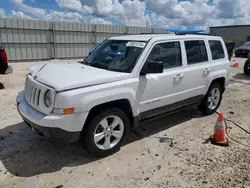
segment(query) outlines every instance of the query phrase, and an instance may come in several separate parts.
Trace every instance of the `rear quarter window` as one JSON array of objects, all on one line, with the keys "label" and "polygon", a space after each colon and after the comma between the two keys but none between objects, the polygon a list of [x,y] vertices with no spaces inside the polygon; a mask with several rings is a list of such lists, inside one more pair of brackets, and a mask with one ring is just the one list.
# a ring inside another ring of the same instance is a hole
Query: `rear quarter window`
[{"label": "rear quarter window", "polygon": [[215,40],[209,40],[209,44],[211,51],[213,61],[214,60],[222,59],[225,58],[225,55],[223,47],[221,43],[221,41]]}]

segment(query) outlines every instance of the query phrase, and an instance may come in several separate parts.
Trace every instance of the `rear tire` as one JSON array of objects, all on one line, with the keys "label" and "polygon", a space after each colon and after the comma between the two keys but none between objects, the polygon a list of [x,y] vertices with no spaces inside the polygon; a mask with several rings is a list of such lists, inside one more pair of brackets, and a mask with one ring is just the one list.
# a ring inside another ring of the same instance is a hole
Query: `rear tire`
[{"label": "rear tire", "polygon": [[249,75],[250,75],[250,59],[246,60],[246,61],[244,65],[244,74]]},{"label": "rear tire", "polygon": [[81,135],[81,139],[84,146],[89,153],[97,157],[104,157],[112,154],[118,151],[126,139],[129,130],[130,122],[124,111],[118,108],[108,108],[96,114],[89,124],[83,134]]},{"label": "rear tire", "polygon": [[222,98],[223,89],[219,83],[213,83],[208,90],[207,94],[206,94],[201,103],[199,106],[200,111],[205,115],[210,115],[216,112],[216,111],[220,105]]}]

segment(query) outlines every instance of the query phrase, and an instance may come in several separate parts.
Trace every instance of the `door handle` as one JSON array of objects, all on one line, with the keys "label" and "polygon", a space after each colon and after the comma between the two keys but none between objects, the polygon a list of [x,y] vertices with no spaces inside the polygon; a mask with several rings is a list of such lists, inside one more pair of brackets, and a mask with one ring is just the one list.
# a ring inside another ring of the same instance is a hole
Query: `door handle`
[{"label": "door handle", "polygon": [[176,79],[182,79],[184,76],[184,74],[178,74],[173,77]]},{"label": "door handle", "polygon": [[210,73],[211,69],[207,68],[203,70],[204,74],[206,74]]}]

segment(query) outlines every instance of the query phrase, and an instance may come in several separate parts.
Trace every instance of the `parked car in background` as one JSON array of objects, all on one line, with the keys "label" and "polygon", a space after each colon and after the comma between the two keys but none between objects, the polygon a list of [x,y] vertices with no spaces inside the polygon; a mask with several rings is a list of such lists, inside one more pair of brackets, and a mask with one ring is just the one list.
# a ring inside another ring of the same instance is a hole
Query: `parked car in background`
[{"label": "parked car in background", "polygon": [[235,46],[235,42],[226,42],[225,40],[225,44],[227,49],[229,59],[230,61],[233,55],[233,51]]},{"label": "parked car in background", "polygon": [[250,41],[247,42],[243,44],[243,45],[236,48],[235,51],[235,56],[238,57],[250,57]]},{"label": "parked car in background", "polygon": [[249,75],[250,75],[250,58],[248,58],[245,63],[244,66],[244,74]]},{"label": "parked car in background", "polygon": [[13,71],[12,65],[11,67],[8,63],[8,60],[7,55],[3,46],[0,43],[0,73],[1,75],[8,74],[12,73]]},{"label": "parked car in background", "polygon": [[18,110],[22,118],[33,131],[43,136],[63,140],[69,142],[74,142],[80,139],[87,150],[95,156],[106,156],[117,151],[125,140],[130,128],[136,128],[140,121],[160,115],[173,112],[194,105],[198,106],[202,113],[208,115],[214,113],[220,105],[223,94],[228,84],[230,71],[230,63],[226,46],[221,37],[201,35],[160,35],[131,35],[112,37],[106,40],[101,44],[81,63],[61,63],[63,62],[37,64],[30,68],[26,78],[24,91],[19,92],[16,101]]}]

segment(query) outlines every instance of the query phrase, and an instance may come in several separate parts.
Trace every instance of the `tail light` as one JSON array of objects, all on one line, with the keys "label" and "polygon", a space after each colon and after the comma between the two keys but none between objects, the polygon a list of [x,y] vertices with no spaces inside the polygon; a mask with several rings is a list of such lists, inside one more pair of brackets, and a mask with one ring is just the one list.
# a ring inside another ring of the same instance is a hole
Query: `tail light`
[{"label": "tail light", "polygon": [[4,49],[0,49],[0,58],[1,58],[3,63],[6,64],[8,63],[7,56],[7,55]]}]

